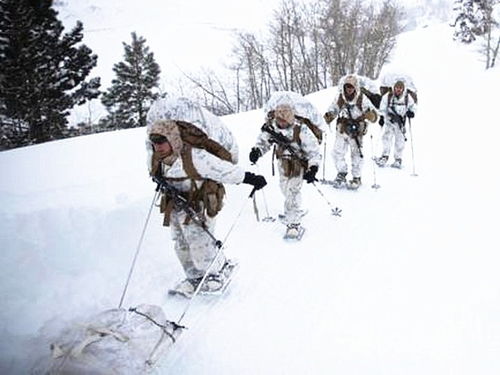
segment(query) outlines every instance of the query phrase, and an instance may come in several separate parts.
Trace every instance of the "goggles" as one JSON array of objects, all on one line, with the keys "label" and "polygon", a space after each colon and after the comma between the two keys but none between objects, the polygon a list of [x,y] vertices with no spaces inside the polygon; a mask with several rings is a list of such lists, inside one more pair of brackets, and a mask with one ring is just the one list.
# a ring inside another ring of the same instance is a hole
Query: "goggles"
[{"label": "goggles", "polygon": [[149,136],[149,140],[154,144],[160,144],[164,143],[168,141],[166,137],[162,135],[156,134],[152,134]]}]

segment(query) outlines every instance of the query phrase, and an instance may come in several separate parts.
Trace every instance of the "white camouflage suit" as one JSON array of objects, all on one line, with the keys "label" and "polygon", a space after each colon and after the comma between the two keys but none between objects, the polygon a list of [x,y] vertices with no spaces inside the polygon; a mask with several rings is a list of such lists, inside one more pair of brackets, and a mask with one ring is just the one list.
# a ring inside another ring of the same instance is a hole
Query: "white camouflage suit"
[{"label": "white camouflage suit", "polygon": [[[338,119],[357,119],[365,113],[369,111],[376,111],[374,107],[368,98],[360,92],[359,80],[353,75],[348,75],[339,81],[339,95],[342,95],[344,104],[340,109],[337,98],[326,110]],[[345,159],[348,147],[350,147],[351,153],[352,176],[356,178],[360,178],[362,169],[363,161],[362,154],[355,139],[341,130],[341,125],[337,121],[336,133],[336,137],[332,153],[334,161],[336,166],[337,172],[347,174],[348,170],[348,166]],[[355,88],[355,94],[353,99],[348,101],[343,88],[345,84],[352,84]],[[363,137],[358,135],[359,146],[362,147],[363,143]],[[359,95],[362,95],[361,106],[361,110],[357,104]],[[347,108],[349,106],[350,116]]]},{"label": "white camouflage suit", "polygon": [[399,97],[393,94],[386,93],[382,98],[380,105],[380,115],[385,118],[384,129],[382,137],[382,142],[383,148],[382,155],[389,156],[394,138],[394,159],[402,159],[403,152],[405,147],[405,135],[403,131],[396,122],[392,121],[389,114],[394,112],[406,120],[406,113],[409,110],[416,114],[417,106],[411,95],[408,94],[406,86]]},{"label": "white camouflage suit", "polygon": [[[198,225],[191,221],[185,225],[186,214],[183,210],[179,211],[172,210],[170,221],[172,238],[175,242],[175,251],[188,278],[197,278],[203,276],[216,254],[218,249],[214,245],[214,240]],[[245,173],[241,168],[229,162],[220,159],[204,150],[192,148],[193,163],[198,173],[204,178],[223,183],[237,184],[243,181]],[[170,166],[163,164],[163,174],[167,181],[171,178],[187,178],[181,159],[179,158]],[[169,181],[177,189],[184,192],[190,192],[192,181],[188,179],[181,182]],[[225,263],[225,256],[221,254],[212,268],[210,273],[217,273]],[[213,234],[216,220],[205,215],[206,229]],[[194,181],[199,188],[204,180]]]},{"label": "white camouflage suit", "polygon": [[[297,177],[285,177],[284,170],[281,159],[278,164],[280,183],[280,188],[285,198],[284,205],[285,224],[296,224],[300,223],[301,215],[301,190],[303,182],[303,177],[304,169]],[[295,142],[290,143],[296,150],[300,150],[308,161],[308,169],[312,166],[319,166],[321,159],[320,147],[317,139],[308,126],[297,121],[291,126],[284,129],[278,127],[273,119],[272,124],[273,130],[283,135],[291,141],[293,138],[293,129],[296,125],[300,127],[299,137],[301,142],[300,146]],[[274,144],[270,142],[271,136],[268,132],[262,131],[259,135],[255,145],[260,151],[263,156]],[[284,150],[283,158],[290,157],[290,151]]]},{"label": "white camouflage suit", "polygon": [[[192,182],[199,188],[206,178],[221,183],[239,184],[244,181],[245,171],[233,163],[221,159],[205,150],[193,147],[191,152],[193,165],[197,172],[201,176],[202,180],[191,180],[186,173],[180,154],[183,144],[179,134],[175,129],[175,121],[157,122],[162,115],[162,111],[153,112],[156,108],[152,107],[148,115],[148,135],[153,134],[165,135],[172,146],[174,155],[167,160],[161,161],[162,173],[167,182],[182,192],[189,192],[192,188]],[[186,225],[185,221],[187,214],[182,210],[178,210],[174,208],[170,215],[171,236],[175,243],[175,251],[188,279],[195,279],[203,276],[214,259],[218,251],[213,240],[205,230],[191,220]],[[226,260],[222,251],[210,270],[210,274],[216,274],[222,267]],[[206,229],[214,235],[215,219],[205,215]],[[146,144],[149,152],[152,152],[152,145],[148,137]],[[181,107],[187,103],[182,103],[177,106]]]}]

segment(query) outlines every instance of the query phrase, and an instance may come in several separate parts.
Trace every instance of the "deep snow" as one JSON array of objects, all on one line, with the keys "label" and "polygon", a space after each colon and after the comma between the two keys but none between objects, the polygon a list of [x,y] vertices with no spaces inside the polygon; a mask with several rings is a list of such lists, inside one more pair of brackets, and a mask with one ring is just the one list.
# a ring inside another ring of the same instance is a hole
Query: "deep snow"
[{"label": "deep snow", "polygon": [[[280,239],[284,229],[281,224],[256,223],[247,185],[229,186],[227,203],[218,222],[216,235],[224,239],[234,223],[226,243],[228,255],[239,259],[241,267],[228,293],[217,301],[200,298],[191,306],[184,323],[189,327],[157,371],[164,374],[498,374],[500,370],[500,280],[496,220],[500,183],[496,168],[498,130],[496,116],[500,70],[485,71],[474,50],[451,42],[451,28],[442,24],[402,34],[388,71],[400,70],[411,74],[419,90],[419,110],[412,124],[416,177],[410,176],[413,169],[411,149],[408,140],[403,170],[375,169],[379,190],[372,189],[373,175],[371,140],[378,155],[381,131],[376,123],[365,138],[363,184],[358,192],[338,191],[318,184],[330,203],[343,209],[342,218],[332,217],[324,200],[312,186],[303,186],[304,205],[310,210],[303,223],[308,229],[301,243],[289,244]],[[0,153],[0,209],[2,256],[0,263],[1,328],[0,373],[26,373],[40,355],[47,355],[49,342],[67,322],[117,306],[155,189],[148,177],[145,164],[144,129],[132,129],[53,142]],[[185,304],[166,298],[166,289],[182,276],[167,229],[162,227],[160,214],[153,213],[125,300],[126,307],[144,303],[160,304],[172,320],[177,319]],[[269,154],[253,168],[246,159],[264,117],[259,110],[222,118],[239,140],[241,164],[245,169],[264,173],[270,182],[264,191],[270,214],[276,216],[283,208],[276,177],[271,175]],[[334,97],[334,88],[309,96],[322,113]],[[330,153],[334,134],[327,135],[326,178],[336,175]],[[261,216],[266,212],[262,193],[257,195]]]}]

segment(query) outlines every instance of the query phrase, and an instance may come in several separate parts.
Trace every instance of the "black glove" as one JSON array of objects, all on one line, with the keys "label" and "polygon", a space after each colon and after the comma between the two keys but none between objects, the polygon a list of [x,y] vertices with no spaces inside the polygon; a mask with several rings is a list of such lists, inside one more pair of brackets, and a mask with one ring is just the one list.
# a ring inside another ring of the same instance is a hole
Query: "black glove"
[{"label": "black glove", "polygon": [[261,150],[255,147],[253,148],[252,148],[249,155],[249,159],[251,163],[256,163],[257,161],[262,155]]},{"label": "black glove", "polygon": [[310,167],[309,170],[304,173],[303,177],[307,182],[308,183],[312,183],[318,180],[316,178],[315,176],[318,171],[318,167],[315,165],[314,165]]},{"label": "black glove", "polygon": [[412,118],[415,116],[414,112],[410,110],[409,109],[406,113],[406,116],[411,119]]},{"label": "black glove", "polygon": [[249,184],[254,186],[255,190],[258,190],[264,187],[267,183],[265,179],[262,175],[256,175],[253,173],[249,172],[245,172],[245,177],[243,181],[243,183]]},{"label": "black glove", "polygon": [[385,122],[385,120],[383,116],[380,116],[380,117],[378,122],[380,126],[383,126]]}]

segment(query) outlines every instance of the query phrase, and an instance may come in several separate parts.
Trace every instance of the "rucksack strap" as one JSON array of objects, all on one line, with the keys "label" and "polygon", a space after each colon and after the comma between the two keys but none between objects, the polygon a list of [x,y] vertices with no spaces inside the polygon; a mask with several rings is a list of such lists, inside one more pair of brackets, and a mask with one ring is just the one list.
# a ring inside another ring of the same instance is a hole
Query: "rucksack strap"
[{"label": "rucksack strap", "polygon": [[[337,105],[340,111],[343,107],[347,105],[346,101],[344,99],[342,94],[339,94],[339,97],[337,101]],[[363,94],[364,93],[360,92],[356,100],[356,105],[362,113],[362,103],[363,97],[362,99]]]},{"label": "rucksack strap", "polygon": [[190,123],[183,121],[176,121],[179,128],[182,140],[185,143],[187,143],[193,147],[200,148],[205,150],[218,157],[223,160],[227,161],[232,162],[232,156],[230,152],[216,141],[208,137],[206,133],[194,125]]},{"label": "rucksack strap", "polygon": [[361,112],[363,112],[362,105],[363,98],[363,94],[361,91],[356,101],[356,105]]},{"label": "rucksack strap", "polygon": [[183,148],[181,152],[181,157],[183,165],[184,170],[190,179],[196,180],[200,180],[203,179],[199,173],[197,171],[194,165],[192,157],[192,149],[191,145],[185,143]]},{"label": "rucksack strap", "polygon": [[306,125],[313,133],[317,139],[320,144],[321,144],[323,137],[323,132],[318,126],[311,122],[308,118],[297,115],[295,115],[295,118],[300,122]]},{"label": "rucksack strap", "polygon": [[292,140],[298,144],[299,146],[301,145],[300,130],[300,126],[296,125],[294,125],[293,132]]}]

